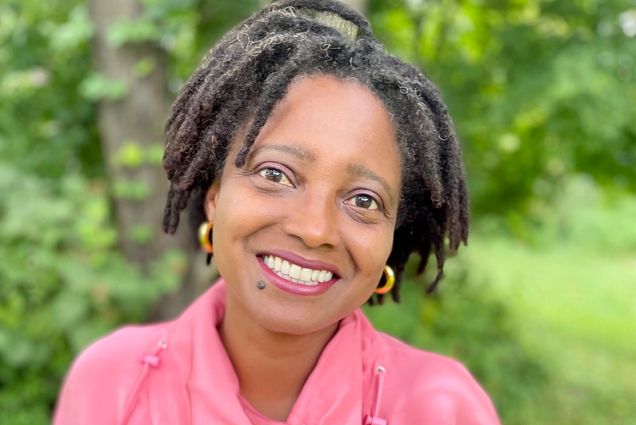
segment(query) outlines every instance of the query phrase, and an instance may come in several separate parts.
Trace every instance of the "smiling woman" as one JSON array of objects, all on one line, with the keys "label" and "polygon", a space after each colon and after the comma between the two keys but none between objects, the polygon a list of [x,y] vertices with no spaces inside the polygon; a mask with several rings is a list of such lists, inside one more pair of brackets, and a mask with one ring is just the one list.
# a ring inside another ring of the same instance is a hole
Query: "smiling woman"
[{"label": "smiling woman", "polygon": [[187,203],[205,224],[201,237],[205,250],[213,256],[222,278],[176,321],[149,326],[124,328],[90,346],[76,361],[67,378],[56,412],[56,424],[352,424],[498,424],[492,403],[463,366],[452,360],[412,348],[374,330],[359,309],[362,304],[389,291],[398,301],[400,276],[410,253],[421,255],[421,270],[432,252],[437,257],[438,273],[431,290],[442,276],[446,239],[451,250],[467,239],[467,199],[460,151],[446,109],[433,85],[419,71],[386,53],[361,16],[337,2],[297,0],[273,3],[226,34],[184,86],[168,121],[165,165],[171,184],[164,221],[167,232],[174,232]]},{"label": "smiling woman", "polygon": [[[240,319],[273,331],[300,335],[312,332],[322,332],[331,336],[339,320],[357,308],[369,298],[379,281],[391,249],[401,183],[400,156],[393,126],[388,111],[371,91],[357,82],[346,82],[332,76],[318,75],[299,79],[293,83],[257,137],[244,166],[239,168],[233,163],[242,144],[232,143],[223,172],[208,191],[205,201],[206,218],[214,224],[213,238],[216,266],[228,285],[227,313],[231,314],[236,303],[244,308]],[[254,291],[256,282],[263,279],[274,286],[262,291]],[[318,279],[323,269],[323,283],[311,278],[315,272]],[[282,270],[284,262],[289,264],[289,271]],[[274,261],[272,268],[263,260]]]}]

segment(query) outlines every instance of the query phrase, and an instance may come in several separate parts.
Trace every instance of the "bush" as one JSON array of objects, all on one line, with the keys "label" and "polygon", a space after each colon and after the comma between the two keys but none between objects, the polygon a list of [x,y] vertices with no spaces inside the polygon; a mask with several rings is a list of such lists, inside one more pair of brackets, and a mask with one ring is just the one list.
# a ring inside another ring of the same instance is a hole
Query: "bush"
[{"label": "bush", "polygon": [[65,371],[75,354],[90,342],[106,333],[121,323],[142,321],[154,300],[178,283],[177,275],[185,265],[184,257],[172,253],[154,266],[152,276],[144,277],[116,252],[116,231],[111,224],[109,206],[102,183],[90,183],[76,175],[69,175],[54,183],[22,174],[7,164],[0,163],[0,243],[0,325],[0,387],[10,389],[0,393],[1,422],[16,424],[47,424]]}]

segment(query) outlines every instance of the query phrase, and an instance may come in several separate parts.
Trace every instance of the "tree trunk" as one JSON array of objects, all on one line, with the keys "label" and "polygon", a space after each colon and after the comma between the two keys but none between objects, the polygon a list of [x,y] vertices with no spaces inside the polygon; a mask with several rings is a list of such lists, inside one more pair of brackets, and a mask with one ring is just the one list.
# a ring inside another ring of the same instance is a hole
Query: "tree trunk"
[{"label": "tree trunk", "polygon": [[185,219],[176,236],[167,236],[162,229],[163,211],[168,182],[161,163],[164,141],[164,126],[169,112],[171,100],[167,89],[166,58],[163,51],[150,42],[115,45],[108,39],[114,25],[121,22],[133,22],[142,16],[143,8],[140,0],[89,0],[89,11],[95,30],[93,57],[96,71],[107,79],[124,83],[127,88],[126,94],[115,100],[101,100],[98,106],[98,123],[113,199],[113,203],[119,234],[120,250],[127,259],[138,266],[142,273],[148,274],[153,263],[161,258],[168,249],[179,249],[187,253],[189,266],[182,277],[183,281],[178,292],[163,299],[152,314],[154,320],[171,317],[200,292],[201,288],[196,287],[195,282],[209,283],[209,272],[202,271],[200,266],[193,263],[194,250],[193,237]]},{"label": "tree trunk", "polygon": [[[89,0],[89,8],[96,30],[94,41],[94,61],[97,72],[108,79],[124,83],[127,88],[126,94],[121,99],[101,101],[98,106],[98,122],[104,155],[107,161],[107,168],[114,197],[114,204],[119,230],[121,250],[126,257],[146,270],[152,260],[156,260],[171,243],[160,231],[163,197],[167,188],[165,175],[159,164],[146,160],[146,155],[163,143],[163,125],[168,114],[169,104],[166,88],[166,76],[159,51],[150,44],[127,44],[117,47],[108,42],[108,35],[113,25],[121,21],[135,21],[143,11],[139,2],[132,0]],[[139,76],[134,67],[143,60],[155,61],[156,65],[146,76]],[[139,159],[125,159],[126,152]]]}]

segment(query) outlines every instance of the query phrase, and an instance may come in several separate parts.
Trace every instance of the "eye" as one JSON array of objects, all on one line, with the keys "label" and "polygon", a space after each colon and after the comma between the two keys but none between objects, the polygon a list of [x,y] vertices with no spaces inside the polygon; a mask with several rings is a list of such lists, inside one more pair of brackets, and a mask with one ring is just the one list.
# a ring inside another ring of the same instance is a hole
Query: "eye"
[{"label": "eye", "polygon": [[359,208],[370,210],[379,210],[379,205],[375,198],[369,195],[365,194],[358,194],[350,198],[345,201],[345,204],[353,205]]},{"label": "eye", "polygon": [[293,187],[293,185],[285,174],[280,170],[276,168],[270,167],[266,167],[257,172],[259,175],[269,181],[291,187]]}]

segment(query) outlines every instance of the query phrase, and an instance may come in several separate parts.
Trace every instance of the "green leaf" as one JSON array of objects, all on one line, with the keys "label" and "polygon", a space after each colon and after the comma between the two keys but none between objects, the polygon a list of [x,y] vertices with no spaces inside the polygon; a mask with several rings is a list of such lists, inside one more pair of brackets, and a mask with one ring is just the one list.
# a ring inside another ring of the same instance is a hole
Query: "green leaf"
[{"label": "green leaf", "polygon": [[119,149],[116,153],[114,159],[114,163],[117,165],[130,168],[137,168],[143,164],[144,158],[144,150],[142,146],[138,143],[134,141],[126,141]]},{"label": "green leaf", "polygon": [[158,25],[149,20],[141,19],[142,20],[130,21],[125,21],[123,20],[116,23],[110,28],[107,34],[107,41],[114,47],[120,47],[126,44],[153,41],[159,40],[162,34],[161,29]]},{"label": "green leaf", "polygon": [[155,58],[148,56],[141,59],[136,63],[134,67],[134,71],[137,76],[142,78],[147,76],[154,70],[157,65]]},{"label": "green leaf", "polygon": [[151,193],[151,189],[147,182],[140,180],[119,180],[114,182],[112,190],[115,197],[129,200],[144,201]]},{"label": "green leaf", "polygon": [[145,156],[145,160],[147,164],[154,165],[161,165],[163,161],[164,149],[164,145],[157,143],[146,147]]},{"label": "green leaf", "polygon": [[80,91],[83,97],[91,101],[95,101],[106,100],[113,101],[121,99],[127,95],[128,91],[128,87],[126,83],[120,80],[110,78],[100,74],[95,73],[90,75],[81,82],[80,87]]},{"label": "green leaf", "polygon": [[132,229],[130,235],[131,239],[139,244],[143,245],[148,244],[152,241],[154,234],[152,229],[149,225],[136,224]]},{"label": "green leaf", "polygon": [[62,51],[69,51],[80,48],[81,44],[89,41],[93,35],[94,31],[93,25],[88,16],[85,5],[78,5],[71,12],[68,20],[61,25],[56,27],[52,26],[50,31],[51,39],[51,48],[59,52]]}]

